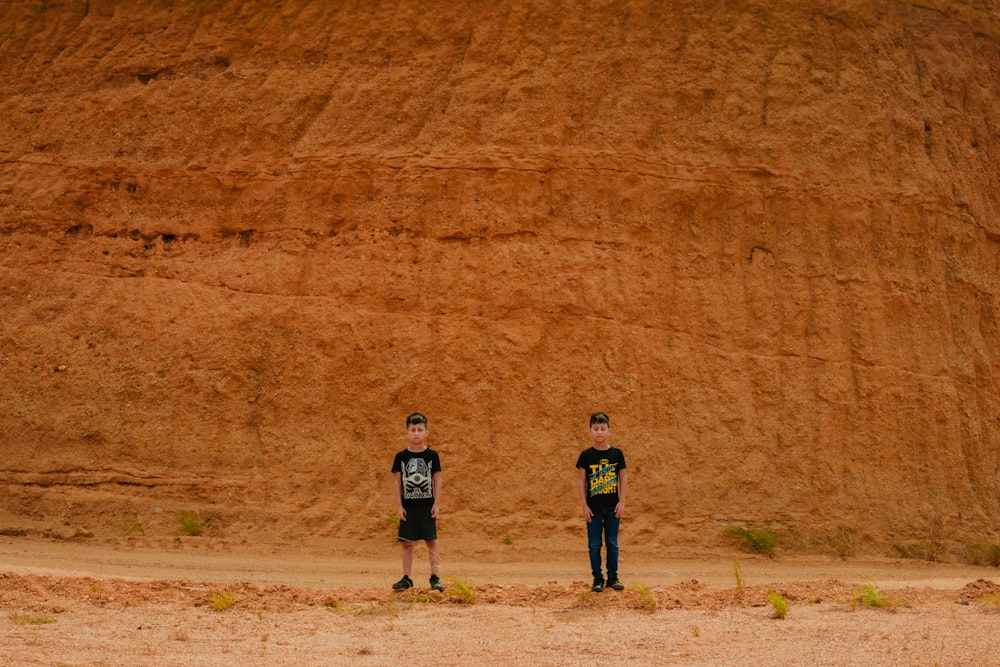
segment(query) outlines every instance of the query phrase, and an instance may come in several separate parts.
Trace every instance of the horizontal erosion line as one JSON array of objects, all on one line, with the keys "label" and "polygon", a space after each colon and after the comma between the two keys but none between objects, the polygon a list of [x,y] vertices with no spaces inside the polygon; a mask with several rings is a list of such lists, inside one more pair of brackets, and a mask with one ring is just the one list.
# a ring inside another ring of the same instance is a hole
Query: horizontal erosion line
[{"label": "horizontal erosion line", "polygon": [[[265,170],[232,166],[215,169],[205,164],[149,169],[133,164],[95,164],[63,163],[41,159],[0,159],[0,166],[30,165],[43,168],[98,172],[110,172],[121,175],[142,173],[167,178],[203,178],[207,179],[238,178],[276,180],[314,174],[321,175],[336,171],[372,171],[383,170],[397,172],[409,170],[487,172],[518,172],[534,174],[546,174],[563,171],[605,172],[616,174],[731,187],[745,181],[759,186],[761,180],[767,180],[771,189],[788,191],[826,189],[828,184],[803,182],[792,175],[775,173],[763,166],[743,165],[696,165],[652,161],[636,156],[625,156],[611,161],[603,156],[583,156],[577,159],[539,156],[482,158],[474,155],[467,161],[429,157],[421,154],[398,154],[385,157],[355,155],[332,158],[300,158],[276,165],[274,169]],[[858,183],[846,183],[845,191],[856,192]]]},{"label": "horizontal erosion line", "polygon": [[0,484],[20,486],[38,486],[42,487],[65,486],[73,486],[78,487],[111,485],[124,486],[138,486],[150,488],[168,486],[191,487],[207,487],[246,488],[249,482],[233,479],[222,479],[214,477],[209,483],[202,477],[163,477],[114,472],[60,472],[40,473],[0,471]]},{"label": "horizontal erosion line", "polygon": [[[687,172],[691,168],[681,167],[679,172],[669,169],[657,169],[655,164],[645,168],[632,168],[608,164],[577,164],[562,162],[528,164],[508,162],[486,163],[446,163],[407,159],[403,161],[370,158],[349,158],[342,161],[307,161],[281,165],[279,169],[266,171],[236,168],[212,169],[205,165],[151,169],[135,165],[86,165],[51,162],[14,160],[0,163],[5,166],[27,166],[84,173],[109,173],[123,179],[141,177],[168,180],[264,181],[307,180],[314,178],[325,178],[330,172],[349,172],[372,173],[383,171],[399,173],[409,171],[487,173],[505,172],[543,175],[561,172],[577,172],[604,173],[715,186],[727,188],[737,186],[740,182]],[[758,182],[762,176],[777,181],[770,186],[775,190],[813,190],[820,186],[812,184],[801,187],[779,184],[785,180],[795,181],[751,168],[712,168],[708,170],[735,175],[750,174],[749,182]]]},{"label": "horizontal erosion line", "polygon": [[[601,173],[625,178],[634,177],[674,183],[678,188],[689,185],[732,191],[748,191],[764,195],[803,195],[859,204],[894,202],[938,209],[964,209],[965,205],[944,195],[928,195],[921,192],[884,189],[866,189],[863,184],[852,182],[810,182],[752,167],[714,167],[700,168],[680,167],[679,171],[659,170],[655,168],[629,169],[616,166],[556,163],[550,165],[529,167],[510,164],[437,164],[426,162],[391,163],[377,160],[358,160],[352,163],[318,164],[312,168],[295,165],[278,171],[255,171],[231,168],[221,171],[213,171],[207,167],[148,169],[121,165],[90,166],[14,160],[0,165],[22,165],[77,172],[76,183],[88,181],[79,174],[105,172],[115,181],[178,181],[190,184],[197,182],[213,182],[222,191],[241,190],[255,183],[322,182],[329,185],[329,174],[352,172],[371,175],[380,171],[401,174],[408,172],[514,173],[540,175],[552,175],[560,172]],[[88,180],[100,183],[110,180],[106,177]]]}]

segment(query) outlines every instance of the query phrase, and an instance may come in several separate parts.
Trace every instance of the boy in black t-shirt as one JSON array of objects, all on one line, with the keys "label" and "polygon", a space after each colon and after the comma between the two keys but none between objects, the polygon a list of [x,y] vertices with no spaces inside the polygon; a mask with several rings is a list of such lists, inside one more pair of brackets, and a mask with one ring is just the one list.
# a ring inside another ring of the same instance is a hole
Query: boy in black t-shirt
[{"label": "boy in black t-shirt", "polygon": [[[587,524],[588,545],[593,577],[593,592],[602,592],[605,586],[617,590],[624,590],[624,585],[618,580],[618,535],[620,520],[624,512],[627,489],[627,473],[624,455],[621,450],[611,446],[608,440],[610,435],[610,421],[608,415],[602,412],[596,412],[590,416],[590,436],[594,445],[581,453],[576,464],[578,471],[578,486],[582,512]],[[607,550],[607,581],[603,577],[601,558],[602,536]]]},{"label": "boy in black t-shirt", "polygon": [[427,417],[420,413],[412,413],[406,420],[408,447],[396,454],[392,467],[397,514],[400,520],[398,538],[402,546],[403,578],[392,586],[394,590],[405,590],[413,586],[411,574],[414,546],[417,540],[425,540],[428,552],[431,572],[430,581],[431,589],[443,591],[444,587],[439,578],[439,554],[436,531],[436,519],[438,514],[441,491],[441,465],[438,453],[426,446],[428,431]]}]

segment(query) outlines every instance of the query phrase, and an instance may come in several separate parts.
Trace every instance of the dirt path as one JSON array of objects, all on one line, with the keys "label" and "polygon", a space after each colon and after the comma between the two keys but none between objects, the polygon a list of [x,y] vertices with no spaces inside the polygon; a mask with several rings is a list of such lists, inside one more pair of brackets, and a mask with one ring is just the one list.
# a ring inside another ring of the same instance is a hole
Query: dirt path
[{"label": "dirt path", "polygon": [[[391,540],[361,542],[328,540],[311,544],[253,544],[195,538],[93,542],[1,537],[0,542],[0,564],[7,571],[23,574],[153,580],[201,579],[226,582],[243,581],[263,585],[283,585],[301,587],[379,587],[399,577],[398,550]],[[723,588],[735,586],[734,560],[738,557],[744,585],[759,586],[788,581],[836,579],[849,584],[874,582],[886,588],[927,587],[945,590],[982,577],[997,576],[997,569],[908,559],[877,558],[839,559],[826,556],[786,556],[775,559],[745,554],[661,552],[631,548],[623,552],[622,563],[629,580],[649,586],[670,585],[693,579],[712,587]],[[529,542],[515,546],[487,546],[471,540],[464,543],[453,541],[445,547],[444,568],[473,583],[518,584],[571,583],[587,578],[586,553],[569,540]],[[427,566],[419,546],[415,561],[415,576]]]},{"label": "dirt path", "polygon": [[[733,557],[716,554],[685,558],[628,552],[628,590],[589,595],[577,552],[569,545],[524,545],[519,549],[456,544],[449,550],[448,569],[474,588],[475,604],[463,604],[456,590],[432,600],[425,589],[403,596],[387,590],[399,567],[390,544],[245,545],[204,541],[94,543],[5,538],[0,539],[0,665],[113,665],[120,664],[213,665],[242,660],[255,664],[398,664],[416,651],[433,653],[435,664],[505,664],[554,665],[597,660],[639,664],[760,664],[768,661],[807,664],[995,664],[1000,648],[996,635],[1000,574],[997,569],[882,559],[833,560],[825,557],[767,559],[741,555],[742,589],[736,585]],[[861,585],[874,585],[892,605],[880,610],[854,601]],[[780,591],[790,606],[785,620],[775,619],[766,591]],[[235,604],[220,613],[211,607],[212,594],[231,591]],[[419,586],[424,577],[420,559],[414,572]]]}]

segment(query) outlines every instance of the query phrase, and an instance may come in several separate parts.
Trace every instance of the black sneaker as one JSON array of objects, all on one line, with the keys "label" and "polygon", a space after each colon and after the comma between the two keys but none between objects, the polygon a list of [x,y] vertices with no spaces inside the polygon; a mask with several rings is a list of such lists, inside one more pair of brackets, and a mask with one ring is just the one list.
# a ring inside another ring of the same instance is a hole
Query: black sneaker
[{"label": "black sneaker", "polygon": [[442,592],[446,589],[437,575],[431,575],[429,580],[431,588],[434,590]]},{"label": "black sneaker", "polygon": [[397,582],[392,585],[392,588],[399,591],[408,589],[412,587],[413,583],[410,577],[406,575],[402,575],[404,576]]},{"label": "black sneaker", "polygon": [[604,580],[601,578],[595,578],[593,584],[592,588],[591,590],[596,593],[602,592],[604,589]]},{"label": "black sneaker", "polygon": [[609,579],[607,583],[607,587],[617,591],[621,591],[625,589],[625,585],[616,578],[612,578],[614,579]]}]

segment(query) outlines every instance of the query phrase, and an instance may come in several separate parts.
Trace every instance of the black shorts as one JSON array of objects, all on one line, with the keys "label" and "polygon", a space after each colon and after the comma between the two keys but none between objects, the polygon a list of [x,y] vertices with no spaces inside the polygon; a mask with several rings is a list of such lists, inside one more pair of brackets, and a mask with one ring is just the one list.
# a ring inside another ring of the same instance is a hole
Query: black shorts
[{"label": "black shorts", "polygon": [[424,506],[406,507],[406,520],[400,521],[398,536],[399,541],[414,541],[423,540],[427,541],[436,540],[436,519],[431,516],[431,505]]}]

